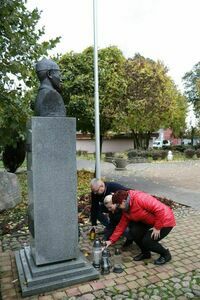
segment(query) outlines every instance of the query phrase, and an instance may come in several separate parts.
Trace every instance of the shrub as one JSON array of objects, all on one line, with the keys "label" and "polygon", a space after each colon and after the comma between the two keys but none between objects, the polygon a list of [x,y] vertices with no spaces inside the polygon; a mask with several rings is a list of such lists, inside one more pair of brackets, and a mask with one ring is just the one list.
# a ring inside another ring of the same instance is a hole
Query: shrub
[{"label": "shrub", "polygon": [[147,158],[148,156],[148,151],[144,150],[142,150],[138,152],[138,155],[143,158]]},{"label": "shrub", "polygon": [[196,153],[197,158],[200,158],[200,149],[197,149],[195,153]]},{"label": "shrub", "polygon": [[14,145],[8,145],[4,147],[2,158],[5,169],[9,172],[15,173],[17,169],[21,166],[25,158],[26,152],[25,145],[25,141],[21,140],[19,140],[14,147]]},{"label": "shrub", "polygon": [[130,150],[128,153],[128,158],[130,159],[134,158],[138,156],[138,150]]},{"label": "shrub", "polygon": [[105,158],[115,157],[114,156],[114,152],[106,152],[105,154]]},{"label": "shrub", "polygon": [[183,153],[187,148],[187,146],[181,145],[173,145],[172,149],[169,150],[177,151]]},{"label": "shrub", "polygon": [[194,146],[195,150],[196,150],[200,149],[200,143],[198,143]]},{"label": "shrub", "polygon": [[88,155],[88,151],[84,150],[77,150],[76,152],[77,156],[82,156],[80,155],[87,156]]},{"label": "shrub", "polygon": [[162,149],[165,150],[172,150],[173,146],[171,145],[164,145],[163,143]]},{"label": "shrub", "polygon": [[127,159],[127,154],[125,153],[116,152],[114,155],[114,158]]},{"label": "shrub", "polygon": [[146,157],[148,158],[152,158],[152,153],[155,151],[153,150],[148,150],[144,151],[146,152]]},{"label": "shrub", "polygon": [[149,151],[145,150],[130,150],[128,153],[128,157],[131,161],[132,158],[140,157],[141,158],[146,158],[152,155],[149,155]]},{"label": "shrub", "polygon": [[104,158],[105,162],[112,162],[112,161],[114,157],[114,152],[109,152],[105,153],[105,160]]},{"label": "shrub", "polygon": [[184,153],[187,159],[188,158],[193,158],[193,157],[195,154],[195,150],[191,148],[187,149],[184,151]]},{"label": "shrub", "polygon": [[161,154],[160,151],[152,151],[152,158],[153,160],[157,160],[161,158]]},{"label": "shrub", "polygon": [[83,152],[81,150],[77,150],[76,153],[78,156],[81,156],[81,152]]},{"label": "shrub", "polygon": [[168,151],[162,150],[158,151],[160,152],[161,159],[165,159],[167,157],[168,153]]}]

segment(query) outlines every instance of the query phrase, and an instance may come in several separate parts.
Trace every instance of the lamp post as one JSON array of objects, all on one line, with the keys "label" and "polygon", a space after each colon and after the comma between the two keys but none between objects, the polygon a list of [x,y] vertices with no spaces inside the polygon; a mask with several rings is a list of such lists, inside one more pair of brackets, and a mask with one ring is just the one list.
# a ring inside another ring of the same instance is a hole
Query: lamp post
[{"label": "lamp post", "polygon": [[100,136],[99,107],[99,99],[98,80],[98,58],[97,39],[97,1],[93,0],[93,22],[94,42],[94,75],[95,87],[94,91],[95,107],[95,162],[96,178],[100,179],[101,175],[100,166]]}]

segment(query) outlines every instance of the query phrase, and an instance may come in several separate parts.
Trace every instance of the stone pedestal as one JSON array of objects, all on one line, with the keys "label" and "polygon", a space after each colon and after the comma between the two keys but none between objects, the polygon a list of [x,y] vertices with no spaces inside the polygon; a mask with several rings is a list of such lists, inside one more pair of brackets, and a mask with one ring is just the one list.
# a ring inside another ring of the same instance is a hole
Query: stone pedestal
[{"label": "stone pedestal", "polygon": [[48,265],[40,266],[36,266],[31,253],[30,247],[25,247],[25,248],[15,253],[16,260],[22,294],[23,297],[29,296],[33,295],[47,292],[69,286],[79,283],[99,278],[99,273],[94,268],[84,257],[80,252],[76,259],[58,263]]},{"label": "stone pedestal", "polygon": [[41,265],[76,258],[78,254],[78,217],[77,213],[76,180],[76,142],[75,119],[62,117],[33,117],[28,127],[28,150],[27,162],[29,197],[30,202],[29,209],[29,228],[32,236],[31,249],[36,265]]},{"label": "stone pedestal", "polygon": [[78,245],[78,219],[76,189],[76,127],[74,118],[58,117],[33,117],[28,124],[27,145],[27,165],[28,179],[29,201],[29,228],[31,236],[30,248],[16,252],[16,258],[22,290],[24,296],[46,291],[98,277],[98,272],[85,261],[79,252]]}]

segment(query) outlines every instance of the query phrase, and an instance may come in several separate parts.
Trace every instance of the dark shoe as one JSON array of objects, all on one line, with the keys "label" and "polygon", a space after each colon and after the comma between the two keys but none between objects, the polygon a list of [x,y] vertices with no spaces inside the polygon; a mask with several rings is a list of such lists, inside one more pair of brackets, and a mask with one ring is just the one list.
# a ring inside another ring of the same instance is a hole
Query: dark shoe
[{"label": "dark shoe", "polygon": [[124,251],[128,251],[133,242],[133,240],[128,240],[128,238],[122,246],[121,250]]},{"label": "dark shoe", "polygon": [[133,258],[134,261],[140,261],[144,259],[147,259],[151,257],[151,253],[149,252],[145,253],[141,253]]},{"label": "dark shoe", "polygon": [[161,265],[165,264],[165,263],[170,261],[171,259],[171,255],[169,251],[170,250],[167,250],[165,255],[162,255],[156,260],[154,262],[155,265]]}]

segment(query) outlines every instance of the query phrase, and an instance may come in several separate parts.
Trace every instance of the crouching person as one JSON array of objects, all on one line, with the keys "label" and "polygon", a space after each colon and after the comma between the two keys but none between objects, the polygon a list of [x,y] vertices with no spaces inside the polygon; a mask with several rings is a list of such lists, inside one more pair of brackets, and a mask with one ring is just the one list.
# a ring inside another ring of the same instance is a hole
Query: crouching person
[{"label": "crouching person", "polygon": [[[112,195],[107,195],[104,200],[104,204],[107,209],[108,209],[109,221],[108,225],[105,228],[104,232],[104,236],[103,238],[105,241],[108,240],[114,231],[116,227],[120,221],[122,216],[122,209],[117,206],[117,204],[113,204],[112,201]],[[126,228],[123,234],[126,238],[126,240],[122,247],[123,252],[124,251],[128,250],[133,241],[131,238],[129,240],[129,228]]]},{"label": "crouching person", "polygon": [[169,233],[176,224],[174,215],[172,209],[168,206],[162,203],[154,197],[147,193],[141,191],[135,190],[124,191],[120,190],[115,193],[112,197],[112,203],[117,205],[123,211],[121,220],[120,221],[113,233],[110,237],[108,241],[106,241],[107,247],[117,241],[123,233],[125,229],[129,226],[130,234],[132,238],[139,247],[142,252],[134,258],[135,262],[152,257],[151,256],[151,251],[160,254],[160,257],[153,262],[157,265],[162,265],[171,260],[171,255],[168,249],[166,249],[158,242],[162,239],[169,234]]}]

